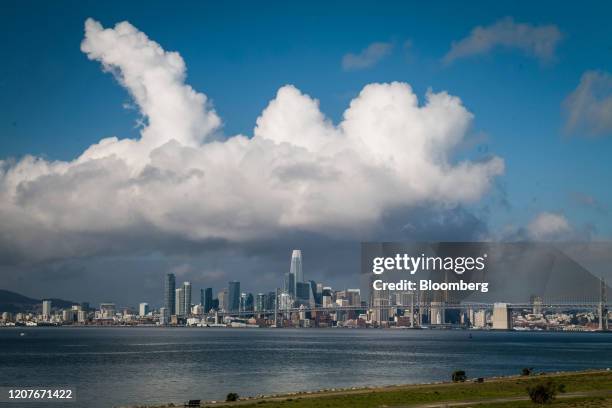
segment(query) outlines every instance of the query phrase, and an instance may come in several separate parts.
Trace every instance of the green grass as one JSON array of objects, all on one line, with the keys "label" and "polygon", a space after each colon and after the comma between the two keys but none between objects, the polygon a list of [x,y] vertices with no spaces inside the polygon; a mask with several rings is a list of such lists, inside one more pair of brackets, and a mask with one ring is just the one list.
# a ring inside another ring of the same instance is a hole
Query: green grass
[{"label": "green grass", "polygon": [[[589,373],[555,374],[542,376],[518,377],[499,379],[488,379],[483,383],[470,382],[453,384],[422,385],[390,387],[367,390],[347,391],[335,393],[331,392],[316,394],[304,394],[292,396],[282,396],[276,399],[270,399],[243,401],[239,403],[241,407],[286,408],[302,408],[339,407],[364,408],[385,406],[390,407],[440,402],[463,401],[480,401],[484,402],[474,405],[480,407],[535,407],[531,402],[514,401],[510,403],[484,403],[488,399],[522,396],[527,397],[526,389],[528,384],[537,381],[551,379],[557,383],[565,385],[566,393],[612,390],[612,372],[591,372]],[[569,400],[558,399],[552,406],[557,407],[589,406],[596,407],[609,407],[611,399],[593,398]],[[571,405],[580,402],[596,405]],[[220,404],[208,405],[219,406]]]}]

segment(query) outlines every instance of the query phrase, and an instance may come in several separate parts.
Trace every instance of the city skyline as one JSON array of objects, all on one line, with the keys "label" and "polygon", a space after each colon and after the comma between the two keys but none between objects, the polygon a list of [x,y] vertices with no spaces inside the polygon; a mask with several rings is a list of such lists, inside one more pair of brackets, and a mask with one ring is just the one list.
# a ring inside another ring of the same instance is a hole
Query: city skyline
[{"label": "city skyline", "polygon": [[35,296],[70,297],[73,293],[97,303],[111,296],[124,303],[133,297],[152,298],[159,292],[159,276],[170,272],[183,282],[211,281],[215,287],[256,274],[254,291],[278,285],[277,275],[286,273],[286,252],[298,247],[310,254],[309,278],[338,287],[355,278],[361,241],[604,241],[612,239],[610,168],[610,69],[608,5],[594,2],[577,12],[569,5],[499,3],[494,7],[424,4],[414,7],[395,2],[391,8],[364,2],[353,3],[349,14],[339,3],[327,4],[324,12],[304,13],[305,4],[276,4],[261,8],[249,3],[181,5],[163,12],[169,20],[159,23],[160,3],[152,2],[145,11],[133,4],[118,8],[78,2],[65,13],[57,2],[37,6],[12,0],[5,4],[0,20],[12,56],[2,68],[0,163],[0,270],[5,288]]}]

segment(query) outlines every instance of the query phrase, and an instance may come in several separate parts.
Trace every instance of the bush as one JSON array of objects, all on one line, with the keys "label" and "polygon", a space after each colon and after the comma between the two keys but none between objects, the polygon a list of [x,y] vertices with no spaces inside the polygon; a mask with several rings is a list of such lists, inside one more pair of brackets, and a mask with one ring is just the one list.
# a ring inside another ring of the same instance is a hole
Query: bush
[{"label": "bush", "polygon": [[452,373],[452,381],[455,382],[464,382],[466,379],[466,375],[465,371],[461,370],[457,370]]},{"label": "bush", "polygon": [[532,386],[527,387],[527,391],[530,398],[534,403],[541,404],[547,404],[551,403],[554,399],[557,391],[557,387],[552,381],[548,381],[535,384]]},{"label": "bush", "polygon": [[237,393],[228,393],[226,399],[227,402],[231,402],[238,401],[239,397]]},{"label": "bush", "polygon": [[528,376],[532,374],[533,368],[528,368],[526,367],[521,370],[521,375],[524,376]]}]

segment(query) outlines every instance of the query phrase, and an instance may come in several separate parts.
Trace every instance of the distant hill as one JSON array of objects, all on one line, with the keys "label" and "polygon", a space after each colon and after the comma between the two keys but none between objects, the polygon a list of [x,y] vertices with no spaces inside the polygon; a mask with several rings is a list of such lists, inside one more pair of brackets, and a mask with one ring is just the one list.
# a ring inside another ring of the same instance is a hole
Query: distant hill
[{"label": "distant hill", "polygon": [[[0,289],[0,312],[9,312],[13,313],[20,312],[40,312],[41,309],[42,299],[35,299],[10,291]],[[49,298],[44,300],[51,300],[53,308],[68,308],[75,304],[78,304],[78,302],[67,301],[62,299]]]}]

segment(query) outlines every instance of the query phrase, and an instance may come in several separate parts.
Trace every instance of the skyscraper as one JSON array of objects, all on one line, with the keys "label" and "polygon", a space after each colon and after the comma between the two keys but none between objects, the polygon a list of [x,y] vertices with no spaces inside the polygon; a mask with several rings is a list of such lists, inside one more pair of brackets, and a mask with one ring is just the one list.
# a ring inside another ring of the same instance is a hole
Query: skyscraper
[{"label": "skyscraper", "polygon": [[140,303],[139,306],[139,316],[146,316],[149,312],[149,307],[148,303]]},{"label": "skyscraper", "polygon": [[185,316],[185,291],[183,287],[180,288],[176,289],[175,290],[175,314],[179,316]]},{"label": "skyscraper", "polygon": [[240,299],[241,295],[240,288],[240,282],[236,281],[229,281],[228,300],[228,311],[235,312],[239,311],[240,305]]},{"label": "skyscraper", "polygon": [[192,288],[190,282],[184,282],[183,284],[184,296],[184,311],[185,311],[184,315],[189,315],[191,312],[192,292]]},{"label": "skyscraper", "polygon": [[50,300],[43,300],[42,305],[42,315],[46,318],[50,317],[52,304]]},{"label": "skyscraper", "polygon": [[175,275],[171,273],[166,274],[165,287],[165,292],[164,305],[170,315],[176,314],[175,299]]},{"label": "skyscraper", "polygon": [[289,275],[293,275],[294,284],[293,287],[293,291],[294,295],[297,295],[297,282],[303,282],[304,278],[302,268],[302,257],[301,250],[295,248],[292,253],[290,270]]},{"label": "skyscraper", "polygon": [[212,288],[206,288],[204,292],[204,299],[203,303],[204,309],[204,313],[208,313],[213,307],[213,292]]}]

